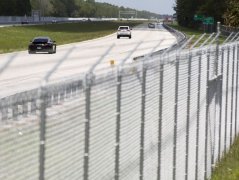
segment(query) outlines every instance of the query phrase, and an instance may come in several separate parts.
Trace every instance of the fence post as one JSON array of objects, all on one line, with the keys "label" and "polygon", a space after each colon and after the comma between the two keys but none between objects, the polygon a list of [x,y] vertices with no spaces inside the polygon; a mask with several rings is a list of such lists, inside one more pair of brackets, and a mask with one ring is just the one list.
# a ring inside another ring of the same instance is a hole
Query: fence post
[{"label": "fence post", "polygon": [[206,78],[207,76],[206,95],[206,114],[205,131],[205,157],[204,161],[205,165],[204,172],[204,179],[207,179],[207,169],[208,147],[208,131],[209,115],[209,79],[210,63],[210,52],[206,52],[208,53],[207,56],[207,74]]},{"label": "fence post", "polygon": [[178,113],[178,89],[179,73],[179,55],[176,56],[175,69],[176,67],[175,76],[175,99],[174,112],[175,110],[174,115],[174,132],[173,149],[173,180],[176,180],[176,164],[177,160],[176,162],[177,154],[176,155],[177,147],[177,129]]},{"label": "fence post", "polygon": [[33,98],[35,97],[31,97],[31,114],[34,114],[35,116],[37,107],[36,103],[36,99]]},{"label": "fence post", "polygon": [[224,65],[224,48],[222,48],[221,61],[221,76],[220,83],[221,81],[220,93],[221,97],[220,95],[220,108],[219,112],[220,110],[219,115],[219,137],[218,141],[219,139],[218,146],[218,160],[220,159],[221,153],[221,141],[222,129],[221,125],[222,127],[222,104],[223,88],[223,81]]},{"label": "fence post", "polygon": [[7,98],[3,98],[0,103],[2,103],[0,105],[1,109],[2,121],[9,119],[8,118],[8,109]]},{"label": "fence post", "polygon": [[[18,120],[18,114],[19,116],[18,110],[18,106],[17,101],[14,100],[13,102],[14,102],[12,105],[12,116],[14,120]],[[17,97],[17,99],[18,99],[18,98]]]},{"label": "fence post", "polygon": [[142,93],[141,100],[141,133],[140,150],[140,180],[143,180],[144,178],[144,150],[145,128],[145,107],[146,91],[146,75],[147,69],[143,62],[142,67],[142,85],[141,89]]},{"label": "fence post", "polygon": [[199,150],[199,136],[200,120],[200,107],[201,91],[200,93],[201,89],[201,64],[202,56],[201,52],[200,52],[198,68],[198,83],[197,100],[197,115],[196,132],[196,154],[195,171],[195,180],[198,180],[198,172]]},{"label": "fence post", "polygon": [[91,98],[91,83],[90,74],[86,74],[85,77],[85,102],[86,100],[85,109],[85,142],[84,159],[84,175],[83,179],[86,180],[88,180],[89,166],[89,157],[90,133],[90,122],[91,118],[90,114]]},{"label": "fence post", "polygon": [[234,73],[235,67],[234,69],[235,63],[235,46],[233,46],[233,57],[232,62],[233,60],[232,64],[233,62],[232,67],[233,65],[232,69],[233,67],[232,72],[232,83],[231,92],[232,90],[231,95],[231,114],[230,129],[230,147],[232,144],[232,139],[233,141],[232,137],[233,121],[233,111],[234,95]]},{"label": "fence post", "polygon": [[236,95],[235,102],[236,100],[235,105],[235,139],[237,136],[237,112],[238,104],[237,106],[238,100],[238,86],[239,80],[238,82],[239,78],[238,79],[239,73],[238,75],[239,71],[239,45],[237,45],[237,58],[236,63],[237,61],[236,70]]},{"label": "fence post", "polygon": [[56,105],[59,103],[59,90],[57,88],[57,92],[54,92],[53,95],[53,104]]},{"label": "fence post", "polygon": [[45,152],[46,134],[46,116],[47,100],[48,100],[46,88],[47,87],[43,86],[38,90],[40,91],[39,95],[40,99],[40,153],[39,162],[40,160],[39,167],[39,180],[44,180],[45,178]]},{"label": "fence post", "polygon": [[61,104],[64,100],[65,102],[65,93],[66,95],[65,91],[66,87],[65,86],[61,86],[60,89],[60,102]]},{"label": "fence post", "polygon": [[227,68],[226,83],[226,98],[225,113],[225,129],[224,144],[224,153],[226,153],[227,143],[227,119],[228,111],[227,113],[228,105],[228,91],[229,81],[228,83],[229,79],[229,65],[230,53],[230,49],[228,46],[227,51],[228,51],[227,54]]},{"label": "fence post", "polygon": [[188,162],[189,146],[189,135],[190,131],[189,133],[190,125],[190,101],[191,95],[190,97],[191,93],[191,67],[192,55],[190,51],[188,62],[188,82],[187,99],[187,111],[186,128],[186,146],[185,163],[185,180],[189,179],[188,178]]},{"label": "fence post", "polygon": [[160,85],[159,92],[160,90],[159,95],[159,120],[158,124],[159,128],[158,137],[158,165],[157,180],[160,180],[161,174],[161,152],[162,146],[161,148],[162,142],[162,119],[163,103],[163,88],[164,82],[163,84],[164,76],[164,62],[160,61]]},{"label": "fence post", "polygon": [[221,23],[219,22],[217,22],[217,36],[218,34],[216,41],[216,58],[214,64],[214,69],[215,71],[214,73],[217,77],[218,73],[218,68],[219,54],[219,42],[220,44],[219,39],[220,29]]},{"label": "fence post", "polygon": [[121,121],[121,98],[122,78],[122,74],[121,70],[118,70],[117,79],[117,106],[116,123],[116,138],[115,155],[115,180],[119,180],[119,175],[120,171],[119,167],[120,155],[120,139]]},{"label": "fence post", "polygon": [[24,99],[22,102],[22,113],[23,117],[27,117],[29,112],[28,111],[28,101]]}]

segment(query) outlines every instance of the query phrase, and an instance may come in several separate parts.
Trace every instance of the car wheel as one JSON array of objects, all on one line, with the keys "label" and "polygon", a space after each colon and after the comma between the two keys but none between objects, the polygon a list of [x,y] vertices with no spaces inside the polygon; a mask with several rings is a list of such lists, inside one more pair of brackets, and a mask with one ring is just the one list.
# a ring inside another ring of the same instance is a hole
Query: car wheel
[{"label": "car wheel", "polygon": [[117,39],[121,38],[119,37],[121,36],[117,36]]},{"label": "car wheel", "polygon": [[52,48],[48,53],[48,54],[52,54],[55,53],[55,48],[53,46]]},{"label": "car wheel", "polygon": [[34,52],[32,51],[28,51],[29,54],[34,54]]},{"label": "car wheel", "polygon": [[131,36],[129,36],[129,39],[131,39]]},{"label": "car wheel", "polygon": [[54,53],[56,53],[56,47],[55,45]]}]

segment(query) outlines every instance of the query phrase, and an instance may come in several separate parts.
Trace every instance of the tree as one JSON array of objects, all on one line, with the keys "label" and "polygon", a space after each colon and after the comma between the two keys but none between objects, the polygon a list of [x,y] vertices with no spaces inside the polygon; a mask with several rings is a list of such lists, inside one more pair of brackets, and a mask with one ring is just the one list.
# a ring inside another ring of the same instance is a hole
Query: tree
[{"label": "tree", "polygon": [[[223,19],[223,15],[226,7],[225,0],[176,0],[176,3],[175,10],[177,14],[177,18],[180,25],[185,26],[193,26],[197,25],[197,21],[196,23],[193,18],[195,14],[198,14],[203,15],[206,17],[212,17],[216,20],[214,21],[221,21],[221,23]],[[234,0],[237,1],[239,0]]]},{"label": "tree", "polygon": [[14,15],[22,16],[26,15],[30,16],[31,14],[31,7],[30,0],[20,0],[22,1],[16,0],[16,12],[15,10],[16,14]]},{"label": "tree", "polygon": [[16,8],[15,4],[15,0],[1,0],[0,3],[0,15],[3,16],[10,16],[15,15],[15,6]]},{"label": "tree", "polygon": [[31,7],[30,0],[1,0],[0,3],[0,15],[3,16],[17,16],[30,15],[31,13]]},{"label": "tree", "polygon": [[53,11],[51,2],[48,0],[32,0],[30,1],[31,3],[32,10],[40,10],[42,14],[42,15],[47,16],[48,16],[52,15],[52,11]]},{"label": "tree", "polygon": [[194,22],[193,18],[197,10],[197,9],[199,2],[198,0],[176,0],[176,4],[175,8],[174,8],[176,12],[179,25],[186,26],[186,27],[193,26]]},{"label": "tree", "polygon": [[224,16],[225,21],[226,25],[237,27],[239,26],[239,1],[237,0],[227,0],[227,8],[225,13]]},{"label": "tree", "polygon": [[80,9],[81,9],[79,13],[80,16],[85,17],[94,17],[96,12],[96,8],[94,4],[90,2],[84,2],[80,4]]},{"label": "tree", "polygon": [[197,12],[200,14],[202,14],[208,17],[209,16],[214,18],[216,22],[218,21],[223,22],[223,15],[225,11],[226,6],[225,1],[226,0],[208,0],[204,2],[199,8]]},{"label": "tree", "polygon": [[52,10],[52,15],[57,16],[68,17],[72,17],[76,14],[76,10],[77,12],[79,8],[76,4],[75,0],[51,0]]}]

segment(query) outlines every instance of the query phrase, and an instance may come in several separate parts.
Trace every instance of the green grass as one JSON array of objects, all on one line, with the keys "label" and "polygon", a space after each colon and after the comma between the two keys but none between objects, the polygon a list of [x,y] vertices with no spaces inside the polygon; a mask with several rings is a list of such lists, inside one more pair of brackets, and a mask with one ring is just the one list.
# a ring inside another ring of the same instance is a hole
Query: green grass
[{"label": "green grass", "polygon": [[[186,34],[187,38],[189,38],[194,35],[196,36],[192,39],[191,44],[192,44],[197,41],[204,32],[203,30],[198,30],[190,28],[182,27],[175,23],[173,24],[169,24],[169,26],[173,28]],[[211,34],[207,33],[206,34],[202,40],[201,40],[197,46],[200,46],[210,35]],[[225,39],[225,37],[221,37],[220,35],[219,42],[222,43]],[[207,43],[208,44],[210,41]]]},{"label": "green grass", "polygon": [[213,172],[211,180],[239,180],[239,138],[237,138],[232,146],[229,151],[222,159],[217,165]]},{"label": "green grass", "polygon": [[125,25],[134,26],[140,24],[140,22],[128,22],[120,21],[118,22],[88,22],[76,23],[54,24],[40,25],[22,26],[8,27],[0,28],[0,53],[14,52],[15,51],[26,50],[30,40],[37,36],[48,36],[57,42],[57,45],[83,41],[100,37],[102,37],[115,32],[119,25]]}]

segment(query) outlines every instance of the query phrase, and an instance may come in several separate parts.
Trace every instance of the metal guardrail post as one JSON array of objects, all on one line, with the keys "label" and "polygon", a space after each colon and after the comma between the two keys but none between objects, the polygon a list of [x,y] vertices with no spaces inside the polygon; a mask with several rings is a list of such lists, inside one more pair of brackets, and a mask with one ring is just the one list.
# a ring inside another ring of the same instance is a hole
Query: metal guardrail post
[{"label": "metal guardrail post", "polygon": [[52,107],[52,92],[48,92],[47,95],[48,99],[47,100],[47,107]]},{"label": "metal guardrail post", "polygon": [[14,120],[18,120],[18,104],[16,103],[15,102],[12,106],[12,117]]},{"label": "metal guardrail post", "polygon": [[53,93],[53,104],[56,105],[59,103],[59,96],[58,92],[59,91]]},{"label": "metal guardrail post", "polygon": [[35,116],[37,107],[36,103],[36,99],[32,98],[31,101],[31,114],[34,114]]},{"label": "metal guardrail post", "polygon": [[208,131],[209,115],[209,82],[210,60],[210,52],[208,52],[207,57],[207,84],[206,88],[207,86],[206,93],[207,93],[206,96],[206,113],[205,130],[205,157],[204,161],[205,165],[204,172],[204,179],[207,179],[207,169],[208,165],[207,167],[208,149]]},{"label": "metal guardrail post", "polygon": [[138,179],[143,180],[144,178],[144,147],[145,131],[145,108],[146,92],[146,77],[147,69],[144,64],[144,62],[142,62],[142,85],[141,89],[142,93],[141,100],[141,129],[140,152],[140,178]]},{"label": "metal guardrail post", "polygon": [[115,180],[119,180],[120,178],[119,172],[120,172],[120,140],[121,121],[121,100],[122,82],[122,74],[121,70],[118,70],[117,79],[117,110],[116,121],[116,138],[115,155]]},{"label": "metal guardrail post", "polygon": [[173,180],[176,180],[176,164],[177,160],[176,162],[177,156],[177,134],[178,112],[178,89],[179,73],[179,58],[178,54],[176,58],[175,75],[175,97],[174,114],[174,132],[173,149]]},{"label": "metal guardrail post", "polygon": [[221,67],[220,74],[221,72],[221,77],[220,82],[221,80],[220,95],[221,95],[220,100],[219,118],[219,137],[218,142],[219,140],[218,145],[218,160],[220,159],[221,155],[221,144],[222,128],[222,104],[223,88],[223,81],[224,65],[224,48],[222,48],[221,61]]},{"label": "metal guardrail post", "polygon": [[238,101],[238,89],[239,77],[238,79],[239,73],[239,46],[237,43],[237,54],[236,63],[237,61],[236,70],[236,90],[235,105],[235,139],[237,136],[237,125],[238,125],[237,121],[238,113],[237,108],[238,110],[238,103],[237,105]]},{"label": "metal guardrail post", "polygon": [[46,117],[47,99],[48,99],[47,94],[46,87],[44,86],[42,86],[39,91],[40,103],[40,144],[39,165],[39,180],[45,180],[45,151],[46,133]]},{"label": "metal guardrail post", "polygon": [[61,86],[60,95],[60,102],[63,102],[65,99],[65,86],[63,86],[62,88]]},{"label": "metal guardrail post", "polygon": [[201,91],[201,68],[202,54],[200,53],[198,65],[198,83],[197,100],[197,115],[196,132],[196,154],[195,171],[195,180],[198,180],[198,175],[199,167],[198,169],[199,159],[199,137],[200,121],[200,107]]},{"label": "metal guardrail post", "polygon": [[157,180],[160,180],[161,174],[161,159],[162,143],[162,122],[163,118],[162,120],[163,106],[163,88],[164,82],[163,84],[164,78],[164,62],[160,62],[160,81],[159,86],[160,84],[159,91],[160,91],[159,94],[159,122],[158,126],[159,130],[158,135],[158,163],[157,176]]},{"label": "metal guardrail post", "polygon": [[85,140],[84,161],[84,173],[83,178],[84,180],[88,180],[89,166],[89,161],[90,137],[90,126],[91,114],[90,110],[91,102],[91,80],[89,76],[92,74],[86,74],[85,79],[85,103],[86,101],[85,108]]},{"label": "metal guardrail post", "polygon": [[1,110],[1,117],[2,121],[9,119],[8,118],[8,111],[7,102],[6,98],[3,98],[0,103],[2,104],[0,104]]},{"label": "metal guardrail post", "polygon": [[233,57],[232,62],[233,60],[232,65],[232,69],[233,67],[232,72],[232,80],[231,95],[231,110],[230,108],[231,114],[230,129],[230,146],[232,145],[232,141],[233,139],[232,135],[233,125],[233,113],[234,97],[234,79],[235,73],[234,75],[235,71],[235,46],[233,46]]},{"label": "metal guardrail post", "polygon": [[28,101],[24,100],[22,102],[22,113],[24,117],[27,117],[28,115]]},{"label": "metal guardrail post", "polygon": [[224,143],[224,153],[226,153],[227,145],[227,122],[228,110],[227,112],[228,108],[228,91],[229,81],[228,83],[229,79],[229,70],[230,54],[230,49],[228,46],[227,51],[227,68],[226,83],[226,98],[225,113],[225,128]]},{"label": "metal guardrail post", "polygon": [[188,167],[189,161],[188,163],[189,149],[189,135],[190,131],[189,133],[190,125],[190,108],[191,102],[190,104],[191,92],[191,67],[192,55],[190,51],[188,62],[188,82],[187,99],[187,112],[186,129],[186,146],[185,163],[185,180],[188,180]]}]

